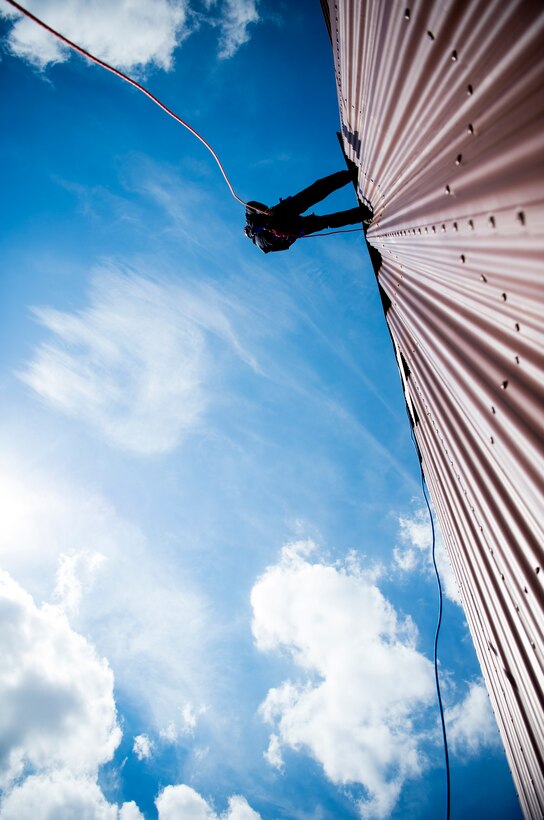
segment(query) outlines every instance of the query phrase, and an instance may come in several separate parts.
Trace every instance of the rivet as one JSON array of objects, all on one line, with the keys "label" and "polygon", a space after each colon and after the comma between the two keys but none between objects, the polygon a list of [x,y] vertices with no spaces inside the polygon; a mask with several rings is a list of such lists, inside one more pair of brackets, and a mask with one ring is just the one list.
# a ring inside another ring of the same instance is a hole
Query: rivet
[{"label": "rivet", "polygon": [[467,131],[468,129],[468,133],[473,134],[474,134],[474,128],[472,124],[470,122],[468,125]]},{"label": "rivet", "polygon": [[470,84],[468,84],[467,89],[467,93],[469,96],[473,94],[473,86]]},{"label": "rivet", "polygon": [[434,37],[434,35],[431,31],[427,31],[427,34],[430,39],[432,40],[436,39]]},{"label": "rivet", "polygon": [[540,570],[540,568],[538,565],[535,569],[535,573],[538,574],[539,574]]},{"label": "rivet", "polygon": [[474,230],[474,223],[472,219],[469,219],[468,222],[468,226],[470,231]]},{"label": "rivet", "polygon": [[507,294],[503,292],[501,295],[501,298],[504,300],[502,301],[507,301]]},{"label": "rivet", "polygon": [[518,355],[515,355],[515,360],[517,365],[518,364],[519,366],[520,360]]},{"label": "rivet", "polygon": [[508,380],[504,380],[501,384],[501,389],[505,390],[506,389],[507,389],[508,384]]},{"label": "rivet", "polygon": [[445,188],[445,193],[448,195],[452,194],[451,193],[451,189],[449,185],[446,185]]},{"label": "rivet", "polygon": [[405,9],[404,18],[408,20],[410,19],[410,9],[408,8]]},{"label": "rivet", "polygon": [[491,412],[494,414],[496,414],[496,411],[494,406],[491,406]]},{"label": "rivet", "polygon": [[489,221],[490,223],[492,228],[494,228],[496,227],[496,223],[494,215],[489,217]]},{"label": "rivet", "polygon": [[466,260],[466,258],[464,254],[461,254],[460,257],[462,263],[464,264]]},{"label": "rivet", "polygon": [[446,230],[446,225],[444,224],[442,224],[441,229],[442,232],[445,232]]},{"label": "rivet", "polygon": [[433,224],[432,228],[432,232],[435,233],[436,233],[436,228]]},{"label": "rivet", "polygon": [[521,224],[523,227],[526,224],[525,215],[523,211],[519,211],[517,215],[518,220]]},{"label": "rivet", "polygon": [[462,154],[459,154],[456,159],[456,165],[458,166],[461,164],[462,160]]},{"label": "rivet", "polygon": [[455,231],[458,231],[458,226],[457,222],[453,222],[453,227]]},{"label": "rivet", "polygon": [[518,333],[520,330],[520,324],[516,322],[515,325],[515,329]]},{"label": "rivet", "polygon": [[487,282],[487,279],[485,275],[481,274],[481,279],[483,282]]},{"label": "rivet", "polygon": [[453,50],[451,56],[451,60],[455,62],[458,58],[457,51],[455,50]]}]

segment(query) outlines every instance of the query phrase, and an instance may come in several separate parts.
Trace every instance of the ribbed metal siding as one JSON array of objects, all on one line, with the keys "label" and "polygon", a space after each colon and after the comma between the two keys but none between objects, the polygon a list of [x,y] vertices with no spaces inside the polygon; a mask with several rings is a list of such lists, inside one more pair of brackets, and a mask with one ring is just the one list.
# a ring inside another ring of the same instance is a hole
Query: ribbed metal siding
[{"label": "ribbed metal siding", "polygon": [[525,816],[544,817],[544,555],[543,351],[544,165],[544,6],[532,0],[469,1],[329,0],[328,7],[345,151],[359,166],[361,191],[375,206],[375,219],[367,238],[384,256],[378,279],[392,304],[386,311],[426,476],[462,596],[463,603]]}]

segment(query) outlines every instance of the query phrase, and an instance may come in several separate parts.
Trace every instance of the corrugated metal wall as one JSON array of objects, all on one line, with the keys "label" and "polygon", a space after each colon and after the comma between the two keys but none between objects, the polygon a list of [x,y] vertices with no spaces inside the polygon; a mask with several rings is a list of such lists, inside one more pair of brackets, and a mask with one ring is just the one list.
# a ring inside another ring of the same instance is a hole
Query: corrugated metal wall
[{"label": "corrugated metal wall", "polygon": [[544,96],[544,4],[535,0],[335,0],[322,0],[329,17],[345,150],[360,168],[359,186],[376,210],[367,238],[383,257],[378,278],[426,476],[462,596],[463,603],[525,816],[544,817],[544,699],[543,420]]}]

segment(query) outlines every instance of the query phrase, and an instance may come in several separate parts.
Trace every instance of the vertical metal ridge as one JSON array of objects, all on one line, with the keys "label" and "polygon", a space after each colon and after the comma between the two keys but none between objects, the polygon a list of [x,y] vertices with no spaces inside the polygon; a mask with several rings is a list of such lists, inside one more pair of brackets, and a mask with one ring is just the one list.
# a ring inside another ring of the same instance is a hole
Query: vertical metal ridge
[{"label": "vertical metal ridge", "polygon": [[544,406],[544,293],[544,8],[531,0],[416,0],[327,0],[343,138],[347,155],[359,166],[359,189],[374,205],[375,217],[366,237],[384,259],[377,280],[390,301],[386,314],[425,472],[524,814],[539,820],[544,816]]}]

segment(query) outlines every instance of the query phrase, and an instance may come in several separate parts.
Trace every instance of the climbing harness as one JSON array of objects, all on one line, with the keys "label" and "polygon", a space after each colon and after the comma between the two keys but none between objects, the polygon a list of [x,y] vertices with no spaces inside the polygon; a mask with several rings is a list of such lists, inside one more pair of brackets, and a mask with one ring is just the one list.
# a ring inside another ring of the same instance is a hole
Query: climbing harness
[{"label": "climbing harness", "polygon": [[[144,86],[118,69],[97,57],[62,34],[14,0],[4,0],[18,11],[60,40],[66,45],[88,59],[127,82],[145,95],[154,103],[177,122],[183,126],[201,142],[213,156],[227,184],[232,195],[239,203],[256,212],[268,216],[270,211],[260,209],[247,203],[237,195],[217,154],[213,148],[199,132],[162,102]],[[344,233],[362,230],[364,228],[357,228],[346,230],[306,235],[305,238],[331,235],[335,233]]]}]

